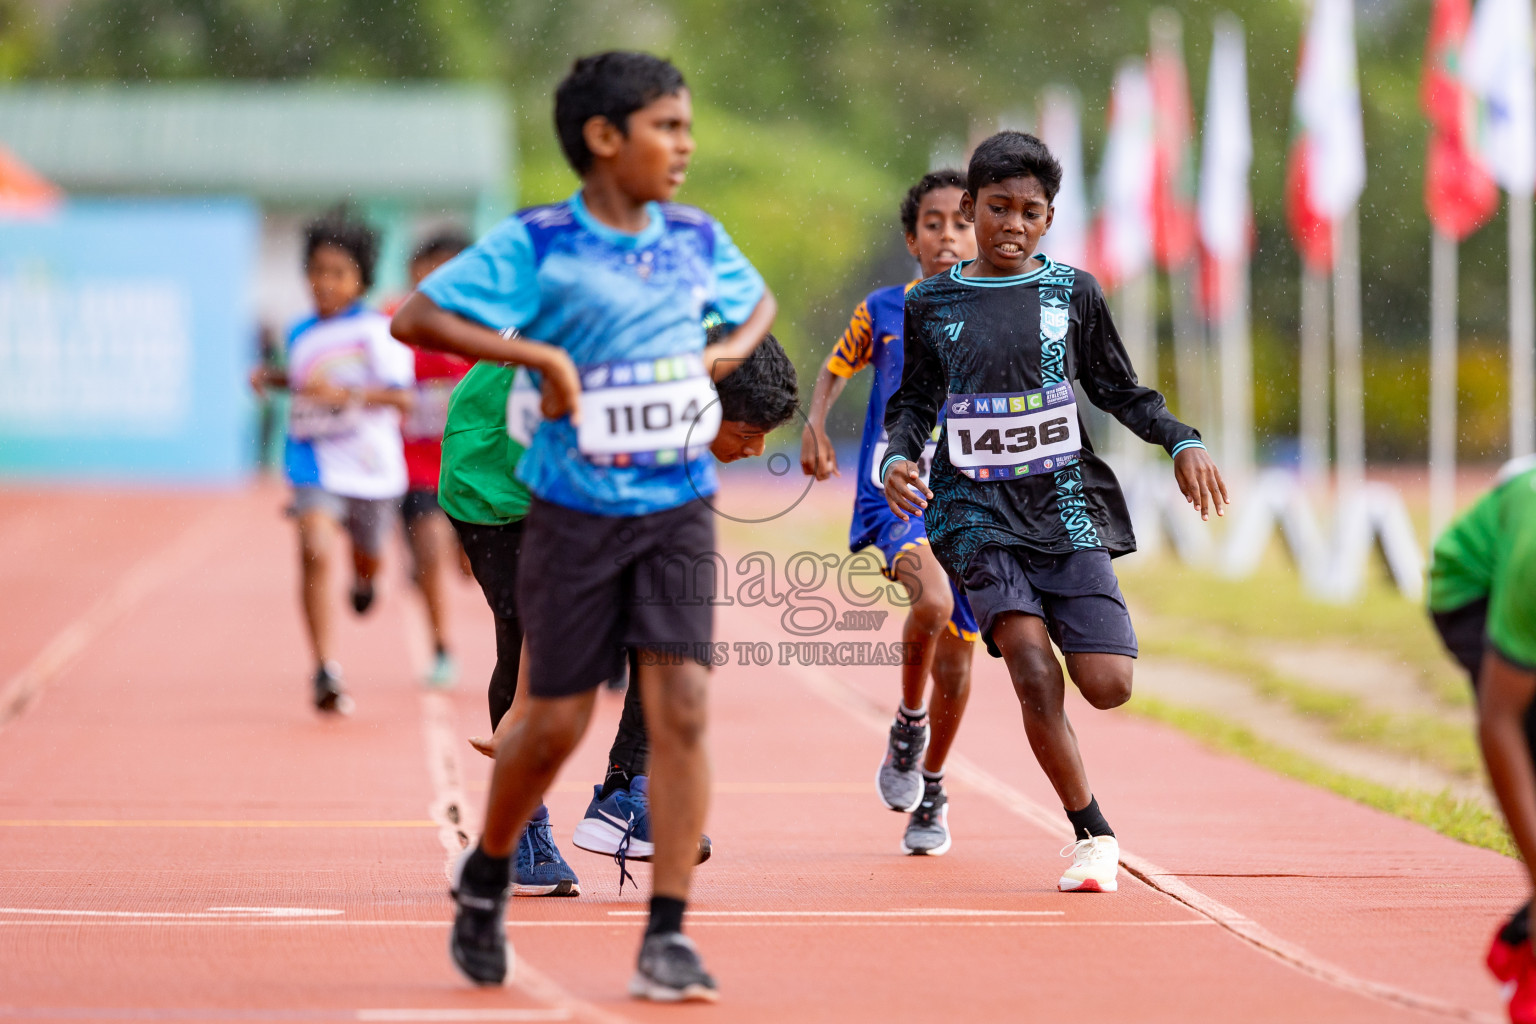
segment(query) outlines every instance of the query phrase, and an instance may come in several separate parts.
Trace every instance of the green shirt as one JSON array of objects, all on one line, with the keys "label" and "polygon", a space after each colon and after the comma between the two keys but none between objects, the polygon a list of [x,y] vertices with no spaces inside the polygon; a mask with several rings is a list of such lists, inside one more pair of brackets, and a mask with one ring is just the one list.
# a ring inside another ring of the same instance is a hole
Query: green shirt
[{"label": "green shirt", "polygon": [[1429,606],[1435,612],[1452,611],[1484,598],[1489,600],[1487,634],[1494,647],[1509,660],[1528,668],[1536,667],[1536,468],[1526,468],[1498,484],[1452,524],[1435,543],[1430,571]]},{"label": "green shirt", "polygon": [[443,440],[438,502],[447,514],[460,521],[484,525],[501,525],[524,518],[529,508],[529,489],[516,477],[516,467],[526,448],[509,435],[507,420],[508,403],[516,368],[484,361],[476,364],[455,388],[450,402]]}]

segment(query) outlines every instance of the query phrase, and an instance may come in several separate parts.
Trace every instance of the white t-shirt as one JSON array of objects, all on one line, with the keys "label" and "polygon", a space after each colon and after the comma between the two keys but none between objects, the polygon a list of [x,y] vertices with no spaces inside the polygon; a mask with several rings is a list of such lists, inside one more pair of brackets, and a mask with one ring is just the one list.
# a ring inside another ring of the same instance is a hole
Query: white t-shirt
[{"label": "white t-shirt", "polygon": [[398,410],[392,407],[350,406],[337,412],[298,393],[305,385],[320,379],[343,388],[410,387],[414,381],[413,351],[390,336],[388,318],[376,312],[356,306],[328,319],[310,318],[292,328],[288,348],[288,375],[293,394],[286,461],[289,479],[296,487],[309,486],[347,497],[378,499],[400,497],[408,489]]}]

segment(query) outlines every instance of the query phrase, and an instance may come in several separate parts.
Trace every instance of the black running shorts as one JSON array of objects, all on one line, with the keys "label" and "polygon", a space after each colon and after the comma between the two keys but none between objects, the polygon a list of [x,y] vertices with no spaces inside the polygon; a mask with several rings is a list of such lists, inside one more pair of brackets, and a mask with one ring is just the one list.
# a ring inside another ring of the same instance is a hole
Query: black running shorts
[{"label": "black running shorts", "polygon": [[989,545],[978,550],[960,580],[990,655],[1002,657],[991,636],[997,617],[1007,612],[1019,612],[1044,619],[1051,639],[1063,653],[1109,653],[1137,657],[1138,649],[1136,636],[1107,551],[1102,548],[1076,551],[1063,555],[1046,554],[1023,549]]},{"label": "black running shorts", "polygon": [[592,690],[620,672],[628,650],[641,650],[672,661],[687,659],[709,664],[713,603],[724,565],[715,549],[714,516],[698,499],[676,508],[637,517],[602,517],[533,499],[527,518],[518,575],[517,603],[526,633],[530,694],[543,698],[569,696]]}]

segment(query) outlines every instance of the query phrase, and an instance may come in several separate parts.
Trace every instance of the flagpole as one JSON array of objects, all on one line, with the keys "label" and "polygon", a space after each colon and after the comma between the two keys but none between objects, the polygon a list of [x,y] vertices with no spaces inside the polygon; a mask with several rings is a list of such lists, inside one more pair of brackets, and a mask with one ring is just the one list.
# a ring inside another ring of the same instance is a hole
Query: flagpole
[{"label": "flagpole", "polygon": [[1328,317],[1329,313],[1328,280],[1324,273],[1311,267],[1303,260],[1301,277],[1299,407],[1300,474],[1308,486],[1320,484],[1326,477],[1329,461],[1329,398],[1330,366]]},{"label": "flagpole", "polygon": [[1254,461],[1252,397],[1253,376],[1249,316],[1249,266],[1245,257],[1220,261],[1219,268],[1222,305],[1219,333],[1222,422],[1221,456],[1229,478],[1243,486],[1252,478]]},{"label": "flagpole", "polygon": [[1533,314],[1533,251],[1532,197],[1529,192],[1519,193],[1511,191],[1509,195],[1509,275],[1510,438],[1510,458],[1520,457],[1536,451],[1536,364],[1536,318]]},{"label": "flagpole", "polygon": [[1335,355],[1335,408],[1337,439],[1336,472],[1337,485],[1336,500],[1341,517],[1360,498],[1365,478],[1365,455],[1362,354],[1362,329],[1358,227],[1358,206],[1354,206],[1334,224],[1334,333]]},{"label": "flagpole", "polygon": [[1208,344],[1195,305],[1195,272],[1197,264],[1192,260],[1173,268],[1169,274],[1170,298],[1172,317],[1178,411],[1183,420],[1206,429],[1211,422],[1210,382],[1206,378]]},{"label": "flagpole", "polygon": [[1431,544],[1450,521],[1455,509],[1455,481],[1457,457],[1457,271],[1457,241],[1440,230],[1432,230],[1431,264],[1430,410],[1429,465],[1430,532]]}]

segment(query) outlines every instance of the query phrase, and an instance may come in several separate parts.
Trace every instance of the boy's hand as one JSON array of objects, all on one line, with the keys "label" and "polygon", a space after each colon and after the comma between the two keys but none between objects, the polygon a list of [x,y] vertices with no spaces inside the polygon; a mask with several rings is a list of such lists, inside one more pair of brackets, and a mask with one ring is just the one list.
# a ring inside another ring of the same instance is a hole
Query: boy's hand
[{"label": "boy's hand", "polygon": [[812,424],[807,424],[803,431],[802,438],[801,465],[805,475],[812,476],[819,481],[823,481],[834,475],[840,476],[834,449],[830,441],[821,430]]},{"label": "boy's hand", "polygon": [[353,394],[350,390],[331,383],[325,379],[321,378],[308,383],[302,388],[300,393],[322,404],[327,405],[338,411],[345,408],[352,402]]},{"label": "boy's hand", "polygon": [[1221,474],[1204,448],[1190,447],[1179,453],[1174,460],[1175,476],[1182,494],[1200,513],[1203,520],[1208,520],[1210,511],[1214,510],[1219,517],[1224,515],[1224,505],[1231,503]]},{"label": "boy's hand", "polygon": [[547,351],[542,354],[538,365],[534,367],[541,375],[541,412],[546,419],[555,419],[568,414],[573,425],[578,424],[580,419],[579,402],[581,391],[580,379],[573,362],[563,348],[545,344]]},{"label": "boy's hand", "polygon": [[885,496],[892,512],[903,521],[908,521],[911,514],[921,518],[933,494],[921,478],[919,465],[904,459],[892,463],[886,472],[884,479]]}]

